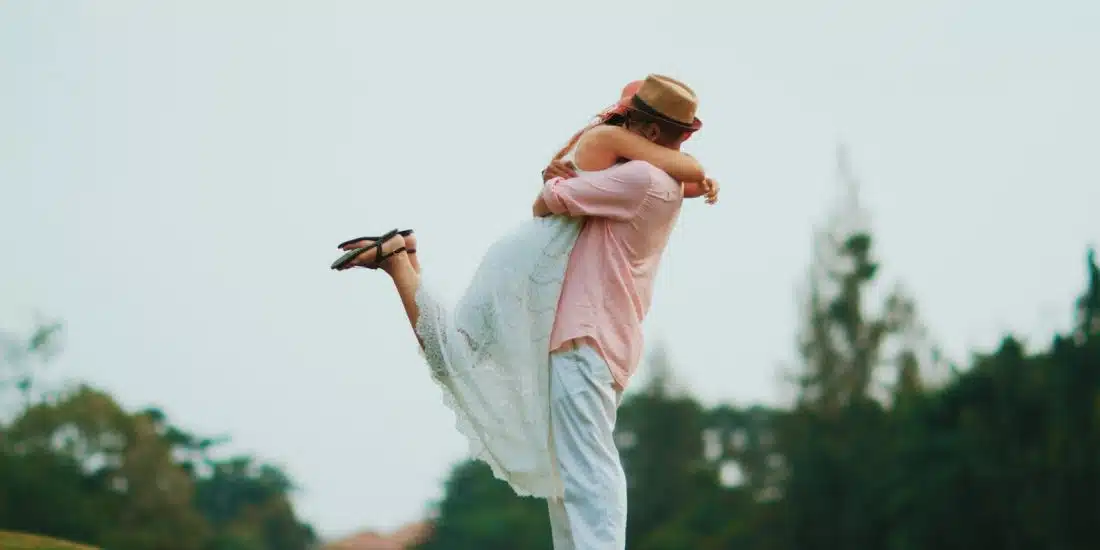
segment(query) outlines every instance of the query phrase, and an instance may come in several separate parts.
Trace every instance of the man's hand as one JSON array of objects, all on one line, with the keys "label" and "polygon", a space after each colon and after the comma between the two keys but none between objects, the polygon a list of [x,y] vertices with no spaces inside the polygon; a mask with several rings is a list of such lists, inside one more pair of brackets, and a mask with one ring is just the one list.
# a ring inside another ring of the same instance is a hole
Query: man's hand
[{"label": "man's hand", "polygon": [[551,179],[558,178],[570,179],[576,177],[576,165],[570,161],[556,160],[551,162],[549,166],[541,172],[544,184]]}]

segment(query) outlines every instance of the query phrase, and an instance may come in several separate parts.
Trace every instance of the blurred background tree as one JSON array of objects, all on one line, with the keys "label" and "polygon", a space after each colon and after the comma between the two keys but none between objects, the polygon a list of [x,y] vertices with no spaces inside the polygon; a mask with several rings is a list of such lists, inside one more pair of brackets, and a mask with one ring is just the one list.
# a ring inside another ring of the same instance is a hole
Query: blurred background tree
[{"label": "blurred background tree", "polygon": [[210,451],[227,439],[198,437],[172,425],[160,410],[153,408],[133,413],[126,412],[109,394],[83,384],[65,392],[45,392],[39,387],[37,373],[57,349],[60,324],[39,326],[25,339],[3,332],[4,355],[0,368],[0,380],[19,397],[11,405],[15,415],[12,421],[0,425],[0,529],[36,533],[120,550],[162,548],[182,550],[304,550],[316,544],[312,528],[297,518],[290,500],[293,484],[280,469],[247,456],[218,461],[210,457]]}]

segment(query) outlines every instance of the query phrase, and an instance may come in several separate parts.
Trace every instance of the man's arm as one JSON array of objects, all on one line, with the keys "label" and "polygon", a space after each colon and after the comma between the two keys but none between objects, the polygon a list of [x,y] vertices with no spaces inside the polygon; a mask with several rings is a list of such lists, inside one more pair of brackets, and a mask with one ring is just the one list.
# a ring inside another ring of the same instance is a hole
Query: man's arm
[{"label": "man's arm", "polygon": [[640,207],[652,183],[649,165],[639,162],[629,162],[601,172],[585,173],[570,179],[552,179],[545,183],[542,191],[533,205],[533,213],[537,216],[556,214],[576,217],[589,216],[625,220],[632,218]]}]

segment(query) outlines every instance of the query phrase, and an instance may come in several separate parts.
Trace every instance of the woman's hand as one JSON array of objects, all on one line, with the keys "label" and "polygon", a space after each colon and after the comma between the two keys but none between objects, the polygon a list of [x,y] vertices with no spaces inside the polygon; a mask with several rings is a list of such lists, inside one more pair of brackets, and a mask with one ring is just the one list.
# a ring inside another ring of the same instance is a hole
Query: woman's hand
[{"label": "woman's hand", "polygon": [[556,160],[551,162],[549,166],[541,172],[544,184],[551,179],[558,178],[570,179],[576,177],[576,166],[572,161]]},{"label": "woman's hand", "polygon": [[710,205],[717,204],[720,186],[716,179],[706,178],[702,185],[704,192],[705,202]]},{"label": "woman's hand", "polygon": [[683,184],[684,198],[693,198],[704,197],[707,204],[714,205],[718,200],[718,196],[720,187],[718,182],[712,178],[706,178],[701,182]]}]

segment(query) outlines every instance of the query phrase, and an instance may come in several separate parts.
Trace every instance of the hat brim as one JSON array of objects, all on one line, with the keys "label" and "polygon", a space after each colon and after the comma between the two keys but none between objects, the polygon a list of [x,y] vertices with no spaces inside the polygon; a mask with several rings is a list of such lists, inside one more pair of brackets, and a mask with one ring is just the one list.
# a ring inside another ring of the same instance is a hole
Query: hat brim
[{"label": "hat brim", "polygon": [[690,124],[667,117],[649,105],[644,101],[635,95],[631,99],[631,108],[643,113],[648,116],[659,120],[664,123],[687,132],[693,132],[699,130],[702,125],[701,120],[697,118]]}]

